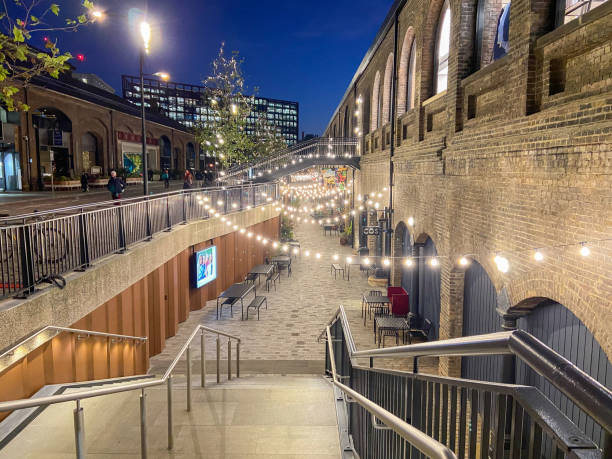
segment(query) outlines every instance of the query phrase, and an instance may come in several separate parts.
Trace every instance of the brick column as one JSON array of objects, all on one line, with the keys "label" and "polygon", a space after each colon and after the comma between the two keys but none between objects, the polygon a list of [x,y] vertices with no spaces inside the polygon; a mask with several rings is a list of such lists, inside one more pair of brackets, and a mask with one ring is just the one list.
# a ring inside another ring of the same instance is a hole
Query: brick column
[{"label": "brick column", "polygon": [[[465,271],[455,266],[454,260],[445,258],[441,260],[440,310],[440,321],[439,340],[461,337],[462,335],[464,279],[465,275]],[[461,373],[461,357],[441,357],[439,361],[439,371],[441,375],[456,377],[460,377]]]}]

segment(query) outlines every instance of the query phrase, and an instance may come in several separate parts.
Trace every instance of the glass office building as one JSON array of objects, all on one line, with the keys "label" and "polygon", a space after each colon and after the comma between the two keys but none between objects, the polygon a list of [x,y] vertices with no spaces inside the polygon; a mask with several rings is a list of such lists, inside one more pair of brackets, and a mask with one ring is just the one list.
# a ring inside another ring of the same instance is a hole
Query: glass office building
[{"label": "glass office building", "polygon": [[[157,79],[144,78],[145,107],[150,110],[156,111],[189,127],[193,127],[200,122],[206,122],[213,119],[214,113],[208,105],[207,88],[203,86],[162,81]],[[254,112],[248,117],[247,133],[250,134],[254,132],[257,117],[264,114],[270,123],[278,128],[289,146],[298,142],[299,122],[298,103],[261,97],[255,97]],[[123,97],[136,105],[140,106],[140,77],[123,75],[122,80]]]}]

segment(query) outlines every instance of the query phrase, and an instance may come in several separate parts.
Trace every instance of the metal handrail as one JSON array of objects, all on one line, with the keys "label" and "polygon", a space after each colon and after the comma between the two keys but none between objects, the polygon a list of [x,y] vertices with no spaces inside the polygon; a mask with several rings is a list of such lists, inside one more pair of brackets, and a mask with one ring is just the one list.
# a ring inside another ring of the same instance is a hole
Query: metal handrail
[{"label": "metal handrail", "polygon": [[[330,325],[327,325],[326,330],[328,349],[332,371],[332,383],[348,396],[372,415],[372,422],[377,425],[376,418],[404,439],[429,457],[434,458],[447,459],[456,458],[456,456],[449,448],[393,414],[349,387],[339,382],[336,370],[335,359],[332,344],[332,339]],[[376,428],[380,430],[379,424]]]},{"label": "metal handrail", "polygon": [[[80,400],[136,390],[141,390],[140,402],[141,416],[141,454],[143,458],[147,458],[146,427],[145,389],[168,383],[168,449],[173,449],[172,396],[172,373],[182,356],[186,354],[187,368],[187,411],[191,411],[191,359],[190,346],[200,331],[201,339],[200,347],[201,357],[201,386],[205,387],[206,372],[205,355],[205,331],[217,335],[217,382],[220,383],[220,336],[228,337],[228,379],[231,379],[231,341],[236,340],[236,377],[240,377],[240,338],[199,324],[191,334],[161,378],[149,381],[131,383],[123,386],[109,387],[55,395],[31,399],[22,399],[0,402],[0,412],[12,411],[27,408],[43,406],[72,401],[76,401],[77,405],[75,412],[75,437],[77,458],[84,458],[83,415],[83,409],[80,405]],[[92,334],[97,333],[84,330],[79,332]],[[121,378],[108,379],[107,384],[112,384],[112,380]]]},{"label": "metal handrail", "polygon": [[528,366],[547,380],[609,432],[612,432],[612,392],[600,383],[542,342],[523,330],[519,330],[479,335],[379,349],[373,349],[361,351],[356,350],[344,308],[340,307],[325,327],[331,326],[337,319],[341,321],[351,363],[356,358],[382,358],[438,356],[474,356],[512,354],[520,358]]}]

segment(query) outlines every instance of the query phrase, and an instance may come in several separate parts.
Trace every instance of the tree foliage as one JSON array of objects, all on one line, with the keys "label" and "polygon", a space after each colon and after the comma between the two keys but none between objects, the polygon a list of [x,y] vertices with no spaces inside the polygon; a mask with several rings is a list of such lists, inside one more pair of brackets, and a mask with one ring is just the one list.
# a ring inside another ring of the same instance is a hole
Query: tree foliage
[{"label": "tree foliage", "polygon": [[[218,157],[222,165],[227,167],[265,157],[287,145],[279,130],[266,118],[265,113],[256,112],[255,99],[257,91],[256,87],[250,96],[245,94],[246,90],[242,67],[244,62],[236,50],[227,56],[222,42],[218,55],[213,62],[211,75],[202,82],[207,88],[205,105],[209,107],[209,119],[196,127],[196,137],[207,155]],[[253,132],[247,133],[248,124]]]},{"label": "tree foliage", "polygon": [[[57,39],[48,38],[48,34],[66,31],[76,31],[80,27],[91,22],[95,19],[92,14],[94,6],[90,0],[83,0],[81,13],[75,17],[61,17],[59,4],[45,0],[3,0],[0,10],[0,101],[9,110],[28,110],[28,106],[15,98],[21,87],[25,85],[34,77],[40,75],[48,75],[57,79],[60,72],[69,69],[68,62],[72,57],[70,53],[62,53],[57,46]],[[32,38],[38,35],[47,36],[43,50],[32,47]]]}]

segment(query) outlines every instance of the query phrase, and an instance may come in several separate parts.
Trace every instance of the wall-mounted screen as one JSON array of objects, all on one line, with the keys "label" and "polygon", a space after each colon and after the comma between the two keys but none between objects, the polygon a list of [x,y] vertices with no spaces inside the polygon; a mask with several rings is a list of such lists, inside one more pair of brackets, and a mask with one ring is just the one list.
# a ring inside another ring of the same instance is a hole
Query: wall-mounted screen
[{"label": "wall-mounted screen", "polygon": [[217,275],[217,261],[216,246],[211,246],[195,253],[195,270],[196,288],[199,288],[216,279]]}]

